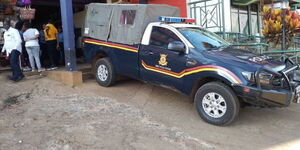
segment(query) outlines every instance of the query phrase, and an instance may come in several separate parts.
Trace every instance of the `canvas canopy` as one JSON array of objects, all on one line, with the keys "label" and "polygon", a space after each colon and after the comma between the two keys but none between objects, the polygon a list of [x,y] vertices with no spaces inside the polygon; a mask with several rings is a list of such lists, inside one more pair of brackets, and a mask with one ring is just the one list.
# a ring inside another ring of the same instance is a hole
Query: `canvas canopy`
[{"label": "canvas canopy", "polygon": [[140,43],[145,29],[150,22],[154,22],[158,21],[159,16],[172,16],[176,17],[179,16],[179,9],[175,7],[167,6],[169,5],[143,4],[110,4],[92,3],[87,6],[87,15],[85,23],[85,36],[91,37],[96,39],[114,42],[118,43],[129,44],[131,45]]}]

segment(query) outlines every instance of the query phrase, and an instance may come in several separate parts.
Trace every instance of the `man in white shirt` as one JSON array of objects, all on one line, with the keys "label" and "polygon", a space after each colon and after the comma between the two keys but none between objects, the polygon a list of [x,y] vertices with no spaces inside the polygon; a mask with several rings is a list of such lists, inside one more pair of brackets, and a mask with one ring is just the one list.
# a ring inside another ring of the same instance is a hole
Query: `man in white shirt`
[{"label": "man in white shirt", "polygon": [[4,34],[4,44],[1,53],[2,56],[4,51],[6,51],[7,56],[9,56],[11,68],[12,68],[12,75],[11,80],[17,82],[23,79],[24,77],[24,76],[20,68],[20,62],[19,57],[22,51],[22,47],[21,44],[22,42],[21,37],[19,33],[16,29],[12,27],[14,24],[14,22],[6,22],[8,21],[4,22],[4,27],[6,30]]},{"label": "man in white shirt", "polygon": [[33,72],[36,70],[35,65],[35,63],[38,69],[38,72],[44,71],[46,69],[41,68],[40,57],[40,47],[38,39],[39,37],[39,32],[37,29],[33,28],[31,28],[31,24],[29,22],[25,22],[23,25],[23,29],[25,32],[23,33],[24,41],[26,42],[25,44],[26,50],[28,54],[31,67],[31,68]]}]

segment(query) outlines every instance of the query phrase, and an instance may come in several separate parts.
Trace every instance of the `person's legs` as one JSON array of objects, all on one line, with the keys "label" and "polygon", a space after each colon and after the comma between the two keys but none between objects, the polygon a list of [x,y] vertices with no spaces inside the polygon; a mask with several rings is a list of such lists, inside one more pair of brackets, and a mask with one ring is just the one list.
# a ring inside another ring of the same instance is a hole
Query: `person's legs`
[{"label": "person's legs", "polygon": [[24,67],[24,70],[28,71],[30,65],[29,56],[26,49],[25,44],[26,43],[23,44],[22,42],[22,46],[21,61],[22,67]]},{"label": "person's legs", "polygon": [[21,53],[20,52],[16,50],[17,54],[16,61],[15,63],[17,67],[16,68],[16,72],[17,76],[23,78],[24,76],[24,75],[20,67],[20,57]]},{"label": "person's legs", "polygon": [[40,58],[42,66],[47,67],[45,66],[49,65],[48,61],[49,63],[47,51],[47,47],[45,43],[40,43],[40,50],[41,54]]},{"label": "person's legs", "polygon": [[34,47],[29,46],[31,47],[26,47],[26,48],[28,55],[30,63],[31,69],[34,70],[35,70],[35,66],[34,55],[33,53]]},{"label": "person's legs", "polygon": [[52,45],[53,45],[51,41],[47,41],[47,50],[49,58],[51,65],[51,67],[54,67],[55,65],[53,53],[52,51],[54,50]]},{"label": "person's legs", "polygon": [[11,79],[14,80],[16,79],[16,72],[14,71],[16,71],[15,67],[15,63],[13,62],[15,62],[15,58],[14,57],[16,56],[13,56],[13,52],[11,52],[9,56],[10,65],[12,70],[12,75]]},{"label": "person's legs", "polygon": [[12,70],[13,73],[11,74],[13,75],[12,78],[15,81],[22,79],[24,76],[20,68],[19,59],[19,57],[21,53],[19,52],[20,51],[14,50],[10,53],[10,62]]},{"label": "person's legs", "polygon": [[57,48],[57,42],[58,41],[54,40],[52,42],[51,40],[52,51],[54,62],[54,67],[56,67],[58,65],[59,55]]},{"label": "person's legs", "polygon": [[59,52],[60,54],[60,64],[63,65],[65,64],[65,59],[64,48],[64,44],[63,43],[59,43],[60,48],[61,48]]},{"label": "person's legs", "polygon": [[39,71],[41,69],[40,56],[40,47],[38,46],[34,46],[36,47],[32,47],[32,50],[33,56],[35,60],[35,62]]}]

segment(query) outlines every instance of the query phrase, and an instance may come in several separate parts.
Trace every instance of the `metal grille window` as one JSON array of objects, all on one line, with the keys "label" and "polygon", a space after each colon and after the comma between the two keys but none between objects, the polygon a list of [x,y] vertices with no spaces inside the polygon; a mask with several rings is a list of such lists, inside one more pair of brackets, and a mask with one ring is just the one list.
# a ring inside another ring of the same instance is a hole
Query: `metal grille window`
[{"label": "metal grille window", "polygon": [[120,18],[120,24],[123,25],[133,25],[135,20],[136,12],[136,10],[122,10]]},{"label": "metal grille window", "polygon": [[[225,31],[225,19],[227,19],[225,15],[226,15],[224,11],[224,0],[189,0],[188,6],[189,4],[190,14],[189,12],[190,17],[196,19],[196,24],[201,26],[202,27],[210,30],[211,31],[217,32],[220,31]],[[227,0],[226,3],[228,2]]]}]

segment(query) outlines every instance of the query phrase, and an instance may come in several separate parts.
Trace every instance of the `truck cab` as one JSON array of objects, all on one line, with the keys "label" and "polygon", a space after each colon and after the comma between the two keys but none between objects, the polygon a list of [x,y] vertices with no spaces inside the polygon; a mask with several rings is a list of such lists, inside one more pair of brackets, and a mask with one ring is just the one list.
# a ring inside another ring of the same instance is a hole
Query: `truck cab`
[{"label": "truck cab", "polygon": [[202,119],[209,123],[216,125],[226,125],[231,123],[238,115],[241,103],[247,103],[259,106],[270,107],[282,107],[287,106],[292,102],[299,103],[299,94],[300,90],[299,83],[295,78],[299,66],[288,59],[284,61],[277,60],[267,56],[255,54],[245,50],[238,49],[233,47],[219,36],[196,25],[191,25],[195,21],[187,18],[171,17],[160,17],[160,22],[152,22],[147,25],[138,44],[129,44],[118,42],[105,41],[87,37],[85,39],[85,49],[88,58],[92,63],[96,80],[102,86],[108,87],[114,84],[118,76],[126,76],[149,83],[171,88],[191,96],[196,106],[197,111]]}]

